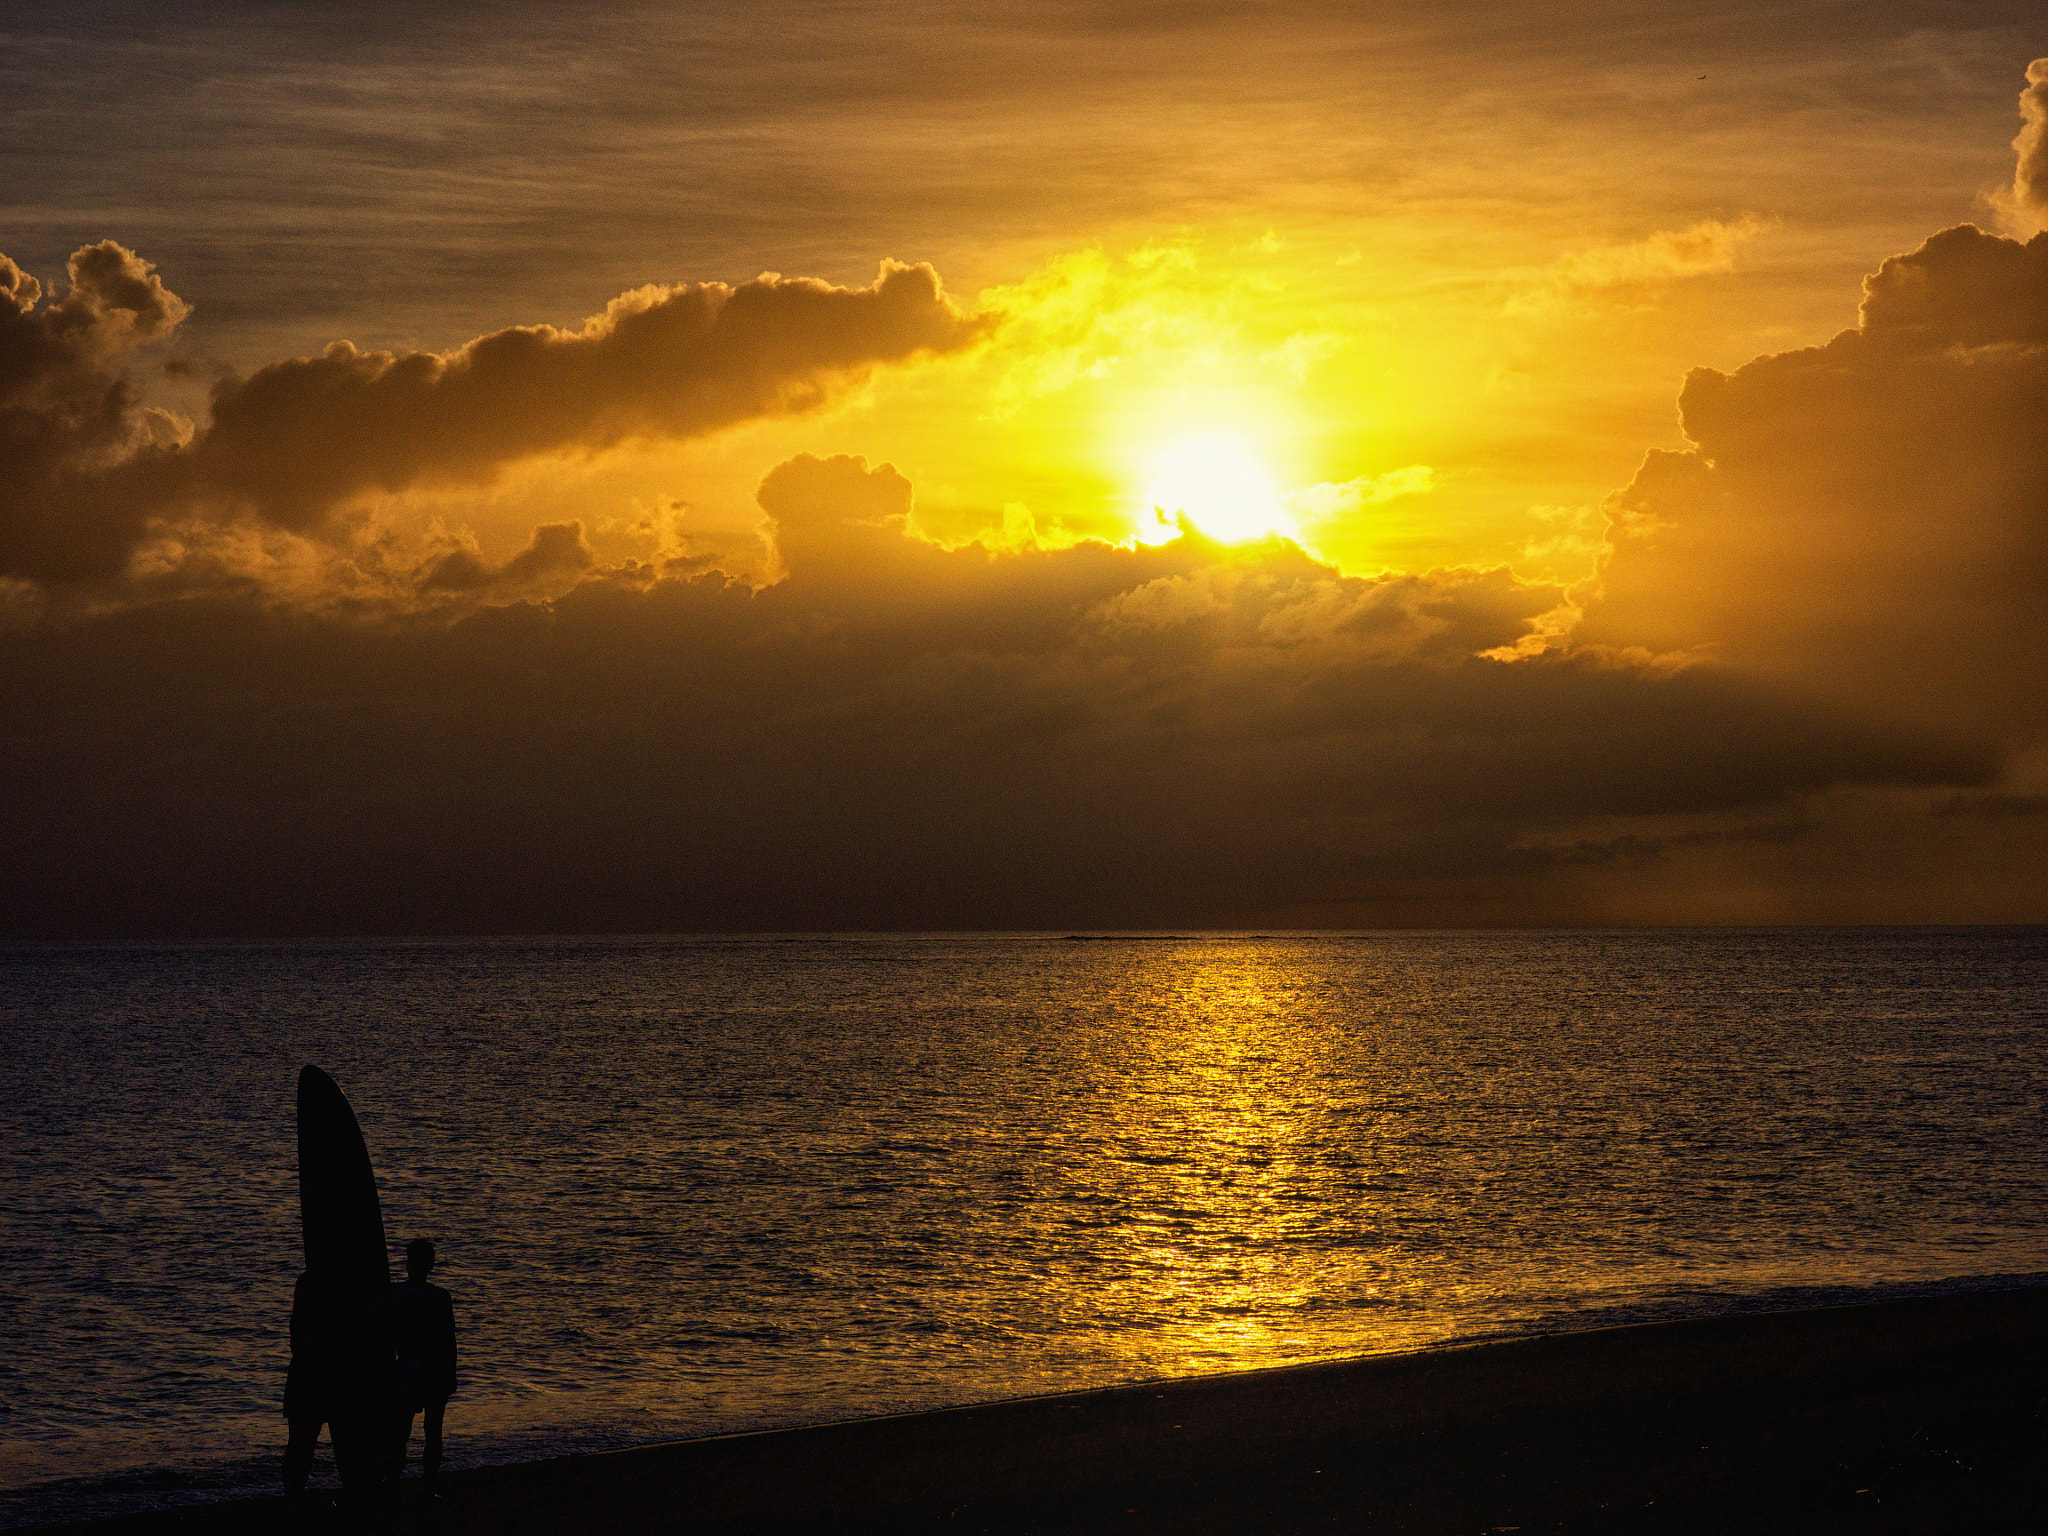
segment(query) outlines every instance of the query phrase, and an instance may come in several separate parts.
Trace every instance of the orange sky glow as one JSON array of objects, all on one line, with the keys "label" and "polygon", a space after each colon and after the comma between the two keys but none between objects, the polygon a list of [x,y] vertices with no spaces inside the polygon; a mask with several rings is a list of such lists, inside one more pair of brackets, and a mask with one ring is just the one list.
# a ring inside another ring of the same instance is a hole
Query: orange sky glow
[{"label": "orange sky glow", "polygon": [[278,8],[33,6],[9,30],[0,229],[0,597],[10,934],[2048,921],[2048,33],[2025,5],[1772,5],[1744,15],[1661,4],[1330,7],[754,6],[369,10],[347,27]]}]

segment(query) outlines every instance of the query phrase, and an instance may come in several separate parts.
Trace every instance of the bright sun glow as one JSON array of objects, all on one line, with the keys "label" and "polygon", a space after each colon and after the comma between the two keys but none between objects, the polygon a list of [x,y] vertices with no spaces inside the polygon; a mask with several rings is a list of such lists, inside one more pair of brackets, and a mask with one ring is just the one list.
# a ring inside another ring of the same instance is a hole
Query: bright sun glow
[{"label": "bright sun glow", "polygon": [[1274,534],[1298,539],[1298,530],[1284,509],[1269,473],[1243,439],[1230,433],[1188,435],[1163,446],[1147,460],[1145,500],[1170,526],[1180,513],[1210,538],[1229,543],[1251,541]]}]

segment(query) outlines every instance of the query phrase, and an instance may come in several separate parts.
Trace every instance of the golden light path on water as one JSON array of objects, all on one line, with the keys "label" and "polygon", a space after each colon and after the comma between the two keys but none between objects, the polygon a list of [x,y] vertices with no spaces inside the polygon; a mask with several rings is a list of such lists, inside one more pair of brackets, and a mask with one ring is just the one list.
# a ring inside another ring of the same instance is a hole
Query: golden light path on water
[{"label": "golden light path on water", "polygon": [[[1160,1028],[1145,1036],[1150,1057],[1122,1073],[1105,1109],[1105,1124],[1121,1128],[1121,1159],[1156,1215],[1133,1235],[1129,1269],[1134,1281],[1115,1304],[1135,1316],[1155,1316],[1172,1331],[1172,1346],[1186,1361],[1219,1364],[1315,1349],[1313,1337],[1293,1323],[1303,1308],[1328,1294],[1330,1276],[1306,1274],[1300,1258],[1318,1226],[1316,1192],[1331,1170],[1327,1131],[1357,1111],[1316,1041],[1303,1035],[1288,979],[1264,955],[1240,952],[1157,962],[1132,980],[1160,999]],[[1173,1326],[1190,1295],[1204,1298],[1195,1318]],[[1372,1162],[1369,1148],[1352,1152],[1362,1168]]]}]

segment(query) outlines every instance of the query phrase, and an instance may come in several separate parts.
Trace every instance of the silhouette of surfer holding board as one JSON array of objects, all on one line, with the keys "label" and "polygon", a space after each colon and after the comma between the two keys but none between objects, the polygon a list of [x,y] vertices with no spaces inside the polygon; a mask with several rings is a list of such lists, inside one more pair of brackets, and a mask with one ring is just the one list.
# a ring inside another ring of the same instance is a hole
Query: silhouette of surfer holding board
[{"label": "silhouette of surfer holding board", "polygon": [[306,1267],[295,1285],[290,1328],[292,1353],[283,1408],[290,1429],[283,1475],[288,1498],[303,1496],[321,1428],[328,1427],[345,1500],[358,1505],[398,1480],[416,1413],[427,1415],[426,1470],[430,1481],[439,1473],[444,1405],[455,1389],[455,1349],[452,1302],[447,1292],[425,1281],[435,1262],[433,1243],[419,1239],[407,1247],[408,1282],[392,1287],[376,1182],[358,1122],[339,1086],[310,1064],[299,1074],[297,1096],[300,1191]]},{"label": "silhouette of surfer holding board", "polygon": [[297,1117],[301,1211],[307,1267],[295,1286],[291,1324],[292,1356],[283,1409],[290,1429],[283,1476],[288,1497],[303,1495],[321,1426],[328,1427],[345,1496],[358,1503],[380,1479],[393,1361],[380,1313],[389,1282],[388,1260],[375,1179],[357,1120],[339,1086],[317,1067],[306,1066],[297,1080]]},{"label": "silhouette of surfer holding board", "polygon": [[364,1486],[363,1463],[372,1426],[360,1409],[367,1392],[353,1380],[360,1360],[359,1339],[364,1301],[358,1292],[317,1270],[307,1269],[295,1284],[290,1325],[291,1354],[283,1410],[290,1430],[283,1469],[287,1496],[297,1498],[304,1494],[321,1428],[330,1426],[336,1465],[346,1489],[354,1491]]}]

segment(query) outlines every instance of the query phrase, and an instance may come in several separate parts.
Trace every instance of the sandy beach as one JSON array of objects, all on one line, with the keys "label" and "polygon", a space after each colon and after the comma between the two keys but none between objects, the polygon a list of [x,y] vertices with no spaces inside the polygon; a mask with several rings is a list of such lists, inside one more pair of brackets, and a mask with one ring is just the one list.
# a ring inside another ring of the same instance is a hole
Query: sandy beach
[{"label": "sandy beach", "polygon": [[[1954,1531],[2039,1531],[2048,1506],[2048,1287],[1996,1293],[1629,1327],[1021,1400],[946,1411],[719,1438],[449,1475],[431,1504],[413,1481],[382,1526],[466,1536],[593,1530],[720,1532],[845,1531],[1125,1532]],[[298,1517],[270,1498],[53,1528],[109,1536],[215,1536],[344,1523],[328,1508]]]}]

